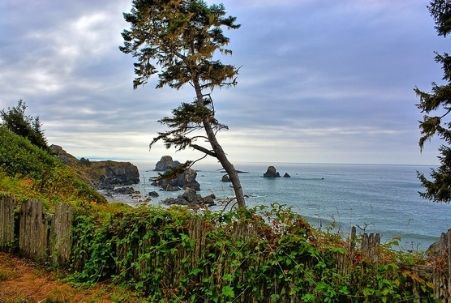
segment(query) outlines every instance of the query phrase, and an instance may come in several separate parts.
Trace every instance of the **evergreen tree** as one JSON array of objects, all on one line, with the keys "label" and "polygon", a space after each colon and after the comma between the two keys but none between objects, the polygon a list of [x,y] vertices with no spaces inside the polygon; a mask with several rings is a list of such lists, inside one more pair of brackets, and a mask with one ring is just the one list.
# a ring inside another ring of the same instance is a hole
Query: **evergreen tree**
[{"label": "evergreen tree", "polygon": [[3,110],[0,111],[0,116],[3,121],[1,125],[7,128],[18,135],[27,138],[33,144],[43,149],[48,150],[47,141],[41,128],[39,117],[26,116],[25,112],[27,108],[26,103],[19,99],[17,106],[8,109],[7,111]]},{"label": "evergreen tree", "polygon": [[[133,55],[137,61],[134,65],[136,77],[133,83],[135,88],[146,83],[152,75],[157,74],[159,79],[157,89],[166,86],[177,89],[187,84],[194,88],[195,100],[183,103],[172,112],[172,116],[163,118],[160,122],[167,126],[169,130],[161,133],[151,142],[150,147],[158,141],[162,140],[167,148],[174,147],[180,150],[189,147],[204,153],[204,157],[211,156],[217,159],[230,177],[238,204],[242,208],[245,204],[243,192],[238,175],[218,141],[216,135],[218,131],[228,127],[216,121],[211,91],[215,88],[235,85],[238,69],[231,65],[224,64],[216,58],[218,52],[225,55],[233,53],[226,48],[230,39],[224,35],[223,28],[234,29],[240,28],[235,17],[227,16],[223,5],[208,5],[202,0],[133,0],[131,13],[124,13],[124,17],[131,27],[123,32],[124,45],[119,48],[122,52]],[[199,145],[199,139],[209,143],[209,147]],[[186,162],[182,168],[188,168],[194,162]]]},{"label": "evergreen tree", "polygon": [[[434,83],[432,85],[432,91],[429,93],[416,88],[415,91],[420,99],[420,103],[416,105],[425,114],[419,126],[421,131],[421,136],[419,142],[420,148],[423,148],[425,141],[436,135],[444,142],[439,149],[440,154],[439,159],[441,164],[438,169],[433,169],[429,180],[424,174],[418,174],[421,181],[426,191],[419,194],[428,199],[438,202],[451,202],[451,123],[448,116],[451,111],[451,58],[447,53],[441,54],[436,53],[435,61],[441,65],[444,73],[443,79],[445,83],[441,85]],[[428,8],[432,17],[434,18],[438,35],[445,37],[451,32],[451,0],[435,0],[430,2]]]}]

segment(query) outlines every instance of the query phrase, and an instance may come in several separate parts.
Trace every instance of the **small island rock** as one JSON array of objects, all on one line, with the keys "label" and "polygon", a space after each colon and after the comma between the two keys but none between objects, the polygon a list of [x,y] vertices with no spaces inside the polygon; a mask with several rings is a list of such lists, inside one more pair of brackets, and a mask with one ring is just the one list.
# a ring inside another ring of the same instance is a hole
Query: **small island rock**
[{"label": "small island rock", "polygon": [[290,178],[291,176],[286,172],[283,177],[286,178]]},{"label": "small island rock", "polygon": [[169,198],[164,200],[163,203],[169,205],[177,204],[180,205],[184,205],[188,206],[192,208],[196,208],[215,205],[214,199],[217,198],[213,194],[203,197],[198,194],[197,194],[195,190],[191,188],[186,188],[183,194],[175,198]]},{"label": "small island rock", "polygon": [[151,191],[153,192],[149,192],[148,195],[150,197],[156,198],[160,196],[159,195],[156,191]]},{"label": "small island rock", "polygon": [[113,190],[114,193],[127,195],[131,195],[135,193],[135,191],[133,187],[118,187]]},{"label": "small island rock", "polygon": [[221,181],[224,182],[231,182],[230,178],[228,174],[224,174],[226,175],[223,175]]},{"label": "small island rock", "polygon": [[278,173],[276,169],[274,166],[269,166],[267,169],[266,174],[265,172],[263,176],[267,178],[273,178],[280,177],[279,171]]},{"label": "small island rock", "polygon": [[174,161],[171,156],[167,155],[163,156],[162,156],[160,160],[157,162],[154,170],[157,171],[165,171],[169,169],[177,167],[181,163],[178,161]]},{"label": "small island rock", "polygon": [[196,181],[197,173],[194,169],[186,169],[183,173],[177,174],[175,178],[169,179],[165,179],[159,180],[152,182],[152,185],[161,187],[163,190],[170,191],[175,191],[181,189],[191,188],[195,190],[200,190],[200,184]]}]

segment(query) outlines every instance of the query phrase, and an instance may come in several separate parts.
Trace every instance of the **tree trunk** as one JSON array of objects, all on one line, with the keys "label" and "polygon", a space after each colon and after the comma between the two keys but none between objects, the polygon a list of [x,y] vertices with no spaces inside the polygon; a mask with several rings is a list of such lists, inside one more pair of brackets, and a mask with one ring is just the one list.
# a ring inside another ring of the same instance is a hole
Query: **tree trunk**
[{"label": "tree trunk", "polygon": [[[217,139],[214,131],[208,117],[203,119],[203,125],[212,148],[216,155],[218,160],[221,164],[224,169],[229,176],[234,190],[238,205],[241,209],[245,207],[245,201],[243,191],[239,177],[232,163],[228,159],[224,151],[219,143]],[[201,89],[198,81],[194,81],[194,85],[196,92],[197,102],[203,106],[205,106],[203,102],[203,97]]]}]

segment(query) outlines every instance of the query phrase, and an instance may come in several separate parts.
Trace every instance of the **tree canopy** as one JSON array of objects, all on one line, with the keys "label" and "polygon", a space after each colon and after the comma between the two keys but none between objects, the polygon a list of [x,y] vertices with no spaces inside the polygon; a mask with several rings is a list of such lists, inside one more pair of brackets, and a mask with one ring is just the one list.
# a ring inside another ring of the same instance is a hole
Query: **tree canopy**
[{"label": "tree canopy", "polygon": [[[415,91],[420,99],[420,103],[416,105],[424,114],[423,119],[420,123],[421,136],[419,142],[420,148],[423,149],[425,142],[435,136],[445,142],[439,147],[440,156],[438,157],[440,161],[440,166],[436,169],[432,169],[431,175],[429,180],[424,174],[419,173],[419,178],[426,191],[419,194],[428,199],[438,202],[451,202],[451,123],[448,116],[451,111],[451,57],[446,53],[440,54],[436,53],[435,61],[441,65],[444,73],[443,80],[445,83],[441,84],[433,83],[431,92],[425,92],[415,87]],[[436,0],[430,2],[428,8],[432,17],[434,18],[438,35],[445,38],[451,31],[451,2],[448,0]]]},{"label": "tree canopy", "polygon": [[[172,112],[172,116],[164,117],[160,122],[168,127],[168,131],[162,132],[151,142],[150,146],[161,140],[169,148],[174,147],[179,150],[189,147],[201,152],[206,156],[211,156],[217,159],[230,176],[237,201],[240,206],[245,206],[243,191],[237,174],[218,141],[216,135],[218,131],[228,127],[216,121],[213,100],[211,94],[214,88],[235,85],[238,69],[232,65],[222,63],[218,58],[218,54],[229,55],[233,52],[227,48],[230,39],[224,35],[224,29],[235,29],[239,28],[235,17],[227,16],[224,6],[215,4],[209,5],[200,0],[134,0],[130,13],[124,13],[124,17],[131,27],[122,32],[124,43],[120,50],[135,57],[134,69],[136,77],[133,82],[134,89],[146,83],[154,73],[158,76],[157,89],[166,86],[179,89],[188,83],[195,91],[194,100],[184,102]],[[186,162],[184,167],[190,166],[194,162]],[[204,147],[199,141],[210,144]]]},{"label": "tree canopy", "polygon": [[35,117],[29,116],[25,114],[27,107],[24,101],[19,100],[17,105],[7,110],[0,110],[0,116],[3,121],[1,125],[7,128],[18,135],[26,138],[33,144],[43,149],[48,150],[47,141],[41,128],[39,117]]}]

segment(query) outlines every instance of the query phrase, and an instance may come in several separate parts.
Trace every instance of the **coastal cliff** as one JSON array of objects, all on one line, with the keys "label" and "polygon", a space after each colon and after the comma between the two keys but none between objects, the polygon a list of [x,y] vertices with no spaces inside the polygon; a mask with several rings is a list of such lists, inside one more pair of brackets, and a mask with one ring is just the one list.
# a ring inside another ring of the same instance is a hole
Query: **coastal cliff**
[{"label": "coastal cliff", "polygon": [[83,158],[79,160],[75,157],[64,150],[61,146],[55,145],[51,145],[50,148],[51,152],[59,158],[64,163],[74,168],[87,180],[94,186],[99,189],[111,189],[116,185],[130,185],[139,183],[139,172],[136,166],[129,162],[107,161],[91,161]]}]

